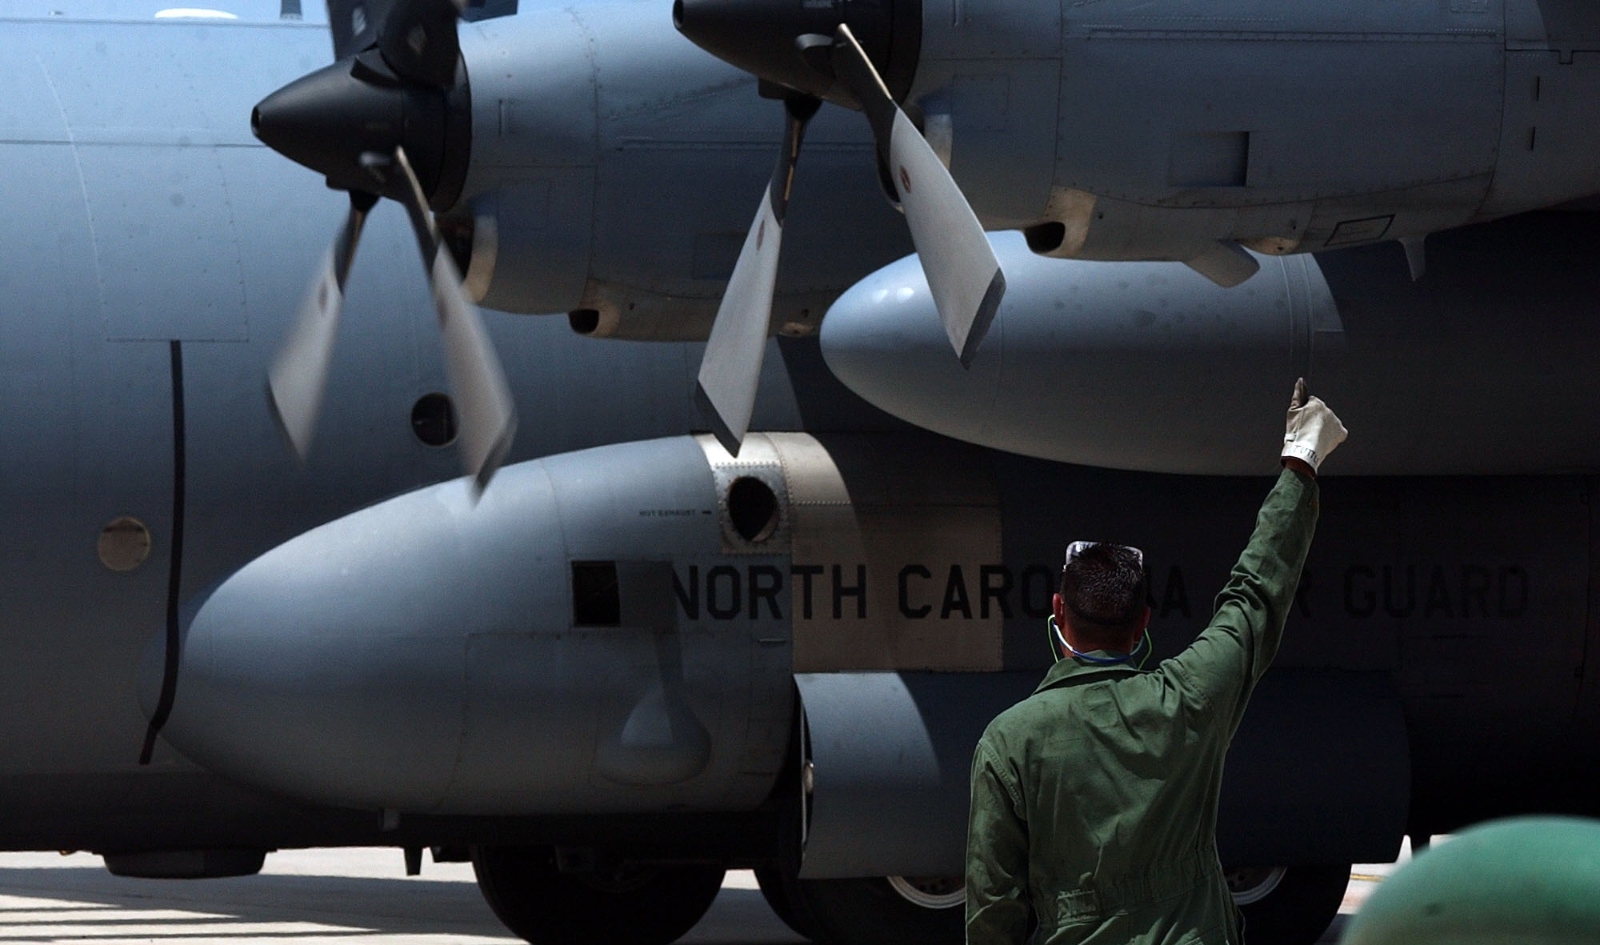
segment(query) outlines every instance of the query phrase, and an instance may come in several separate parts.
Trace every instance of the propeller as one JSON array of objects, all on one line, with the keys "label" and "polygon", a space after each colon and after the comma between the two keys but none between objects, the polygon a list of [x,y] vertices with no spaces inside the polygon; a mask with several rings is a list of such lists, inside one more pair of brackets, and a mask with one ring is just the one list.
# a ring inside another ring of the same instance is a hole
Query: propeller
[{"label": "propeller", "polygon": [[460,53],[456,22],[465,9],[465,0],[396,0],[379,27],[377,45],[385,62],[406,80],[442,89],[450,86],[455,78]]},{"label": "propeller", "polygon": [[927,141],[897,103],[847,24],[839,25],[834,43],[834,65],[864,110],[872,129],[880,156],[888,168],[947,335],[964,366],[969,366],[993,319],[1005,290],[1004,276],[982,228],[962,192]]},{"label": "propeller", "polygon": [[752,415],[758,380],[770,322],[784,220],[805,127],[822,103],[814,97],[796,96],[786,100],[787,125],[782,151],[725,291],[704,352],[697,380],[696,401],[723,446],[736,455]]},{"label": "propeller", "polygon": [[461,276],[430,212],[430,204],[448,207],[459,192],[468,146],[461,136],[471,128],[455,23],[464,8],[458,0],[396,0],[373,7],[384,11],[380,23],[365,22],[363,5],[350,7],[344,37],[345,45],[366,44],[352,54],[275,92],[255,107],[251,125],[260,139],[279,152],[326,175],[329,186],[349,192],[350,211],[316,273],[293,326],[268,373],[269,402],[291,448],[303,459],[308,453],[325,392],[347,280],[366,217],[381,196],[399,201],[408,212],[432,289],[443,345],[446,371],[454,394],[463,464],[480,494],[505,458],[516,427],[515,410],[504,375],[477,310],[463,288]]},{"label": "propeller", "polygon": [[[963,366],[969,366],[986,334],[1005,291],[1005,279],[979,221],[946,168],[900,106],[848,24],[839,23],[832,37],[811,33],[799,35],[794,45],[807,65],[828,79],[829,98],[841,98],[831,86],[835,78],[869,120],[881,165],[888,170],[947,335]],[[763,351],[769,326],[784,214],[805,125],[821,103],[817,97],[798,92],[785,99],[788,122],[782,154],[745,242],[714,323],[698,377],[697,400],[722,445],[735,455],[752,415]],[[692,20],[680,0],[674,15],[680,29],[698,43]],[[723,56],[716,43],[702,45]]]},{"label": "propeller", "polygon": [[275,359],[268,376],[269,400],[275,419],[297,455],[307,457],[327,379],[335,336],[342,307],[345,283],[368,212],[378,202],[375,195],[351,191],[349,214],[326,255],[298,312],[296,322]]},{"label": "propeller", "polygon": [[477,309],[465,292],[460,274],[427,207],[425,194],[403,148],[396,148],[393,161],[405,178],[408,194],[404,201],[431,284],[445,353],[446,371],[456,395],[463,463],[481,493],[508,453],[516,428],[515,409],[504,374]]}]

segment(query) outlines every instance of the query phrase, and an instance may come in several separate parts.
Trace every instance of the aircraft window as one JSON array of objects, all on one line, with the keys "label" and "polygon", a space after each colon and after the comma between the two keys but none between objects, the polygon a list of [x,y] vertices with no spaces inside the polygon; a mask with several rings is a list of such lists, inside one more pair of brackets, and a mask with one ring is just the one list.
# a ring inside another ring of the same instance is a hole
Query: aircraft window
[{"label": "aircraft window", "polygon": [[113,520],[105,526],[100,534],[97,547],[99,558],[106,567],[116,572],[127,572],[136,569],[148,558],[151,548],[151,536],[146,526],[136,518],[124,516]]},{"label": "aircraft window", "polygon": [[727,495],[727,508],[735,531],[747,542],[760,543],[770,538],[777,529],[780,517],[778,500],[772,489],[764,482],[757,478],[746,476],[735,479],[730,486]]},{"label": "aircraft window", "polygon": [[571,563],[574,616],[574,626],[609,627],[620,626],[620,597],[616,565],[614,561],[575,561]]},{"label": "aircraft window", "polygon": [[418,399],[411,412],[412,429],[417,438],[426,445],[436,447],[448,446],[455,440],[457,433],[456,417],[453,404],[447,395],[435,392],[424,395]]}]

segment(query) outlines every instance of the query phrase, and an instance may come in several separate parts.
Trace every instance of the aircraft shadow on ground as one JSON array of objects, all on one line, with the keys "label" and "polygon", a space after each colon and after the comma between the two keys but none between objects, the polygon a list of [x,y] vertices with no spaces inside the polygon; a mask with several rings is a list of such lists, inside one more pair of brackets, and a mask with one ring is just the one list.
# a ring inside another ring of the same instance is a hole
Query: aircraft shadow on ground
[{"label": "aircraft shadow on ground", "polygon": [[[366,934],[374,933],[509,936],[472,884],[411,878],[382,879],[299,875],[273,875],[207,880],[149,880],[118,877],[94,868],[0,869],[0,894],[60,902],[62,912],[73,910],[74,904],[132,910],[179,910],[200,913],[194,919],[146,919],[135,916],[109,921],[89,915],[74,916],[64,924],[160,926],[160,931],[140,930],[140,938],[182,938],[184,925],[246,924],[254,926],[240,936],[297,938],[309,935]],[[315,931],[261,932],[259,923],[312,923],[331,928]],[[49,911],[54,907],[26,905],[0,908],[0,926],[12,924],[7,913]],[[224,937],[213,931],[206,937]],[[51,919],[30,919],[30,924]]]},{"label": "aircraft shadow on ground", "polygon": [[[208,938],[226,940],[227,932],[216,927],[239,924],[241,939],[395,935],[486,936],[515,941],[493,915],[472,883],[399,877],[384,878],[301,875],[272,875],[210,880],[147,880],[116,877],[99,868],[51,868],[47,869],[0,869],[0,895],[22,897],[40,902],[0,906],[0,928],[18,926],[13,914],[31,913],[25,924],[111,927],[140,926],[136,937],[147,940]],[[705,919],[683,941],[697,945],[758,945],[803,942],[773,916],[758,890],[725,887]],[[46,914],[57,910],[66,913],[102,909],[195,912],[194,918],[100,918],[80,913],[56,921]],[[1350,917],[1340,914],[1319,941],[1336,943]],[[271,923],[300,924],[300,928],[274,932],[260,928]],[[205,924],[203,934],[185,930]]]},{"label": "aircraft shadow on ground", "polygon": [[[486,936],[515,941],[489,910],[473,883],[400,877],[385,878],[302,875],[273,875],[207,880],[151,880],[116,877],[100,868],[0,869],[0,895],[20,897],[38,902],[0,905],[0,928],[23,925],[11,916],[30,912],[24,924],[110,928],[139,926],[136,937],[146,940],[207,938],[226,941],[228,925],[240,925],[239,937],[251,939],[394,935]],[[683,941],[700,945],[762,945],[803,941],[781,925],[756,889],[724,888],[709,914]],[[192,918],[163,916],[148,918],[132,915],[114,919],[96,917],[91,913],[103,909],[197,913]],[[262,925],[290,922],[299,926],[274,933]],[[47,914],[60,910],[60,921]],[[204,925],[205,932],[185,931]]]}]

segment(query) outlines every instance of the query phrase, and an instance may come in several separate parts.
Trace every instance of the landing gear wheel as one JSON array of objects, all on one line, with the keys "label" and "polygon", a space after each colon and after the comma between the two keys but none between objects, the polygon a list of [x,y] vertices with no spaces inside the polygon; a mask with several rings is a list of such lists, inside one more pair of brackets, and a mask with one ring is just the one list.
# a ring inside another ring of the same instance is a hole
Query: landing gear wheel
[{"label": "landing gear wheel", "polygon": [[783,888],[799,923],[785,921],[798,932],[824,945],[959,945],[965,940],[964,889],[961,877],[905,877],[815,880],[786,879]]},{"label": "landing gear wheel", "polygon": [[676,867],[632,866],[590,873],[561,873],[551,848],[482,847],[473,849],[472,861],[480,890],[497,917],[514,933],[534,945],[668,945],[689,931],[705,914],[719,891],[725,872],[721,867],[695,866]]},{"label": "landing gear wheel", "polygon": [[813,924],[807,921],[808,917],[801,914],[796,903],[792,900],[786,887],[782,871],[775,868],[759,868],[754,871],[760,891],[771,909],[790,929],[805,938],[815,938]]},{"label": "landing gear wheel", "polygon": [[1311,945],[1319,939],[1337,915],[1349,882],[1350,864],[1228,869],[1225,873],[1229,888],[1245,919],[1246,945]]}]

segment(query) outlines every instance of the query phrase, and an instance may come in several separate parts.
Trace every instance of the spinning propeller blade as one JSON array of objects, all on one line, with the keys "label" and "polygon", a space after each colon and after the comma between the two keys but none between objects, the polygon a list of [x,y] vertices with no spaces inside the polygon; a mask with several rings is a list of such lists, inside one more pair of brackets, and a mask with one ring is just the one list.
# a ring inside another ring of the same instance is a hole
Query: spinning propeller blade
[{"label": "spinning propeller blade", "polygon": [[861,105],[871,125],[877,145],[895,187],[945,331],[964,366],[970,364],[993,319],[1005,289],[1005,281],[996,258],[971,207],[939,158],[890,94],[881,77],[847,25],[841,24],[836,31],[833,60],[835,69]]},{"label": "spinning propeller blade", "polygon": [[377,45],[385,60],[403,80],[443,89],[451,85],[455,78],[459,53],[457,23],[465,4],[456,0],[397,0],[379,28]]},{"label": "spinning propeller blade", "polygon": [[[378,24],[365,21],[360,4],[345,10],[350,22],[335,22],[336,44],[342,35],[349,57],[280,89],[257,106],[251,122],[258,137],[278,151],[327,175],[329,185],[351,193],[351,213],[315,278],[293,329],[268,374],[272,407],[294,451],[303,458],[309,448],[325,389],[346,281],[365,218],[381,195],[406,205],[432,288],[455,405],[464,466],[480,493],[507,455],[516,424],[515,409],[499,362],[430,211],[430,191],[446,205],[453,199],[447,178],[459,183],[466,155],[461,147],[451,148],[450,122],[460,122],[464,89],[456,86],[461,63],[456,21],[462,13],[462,0],[393,0],[374,7],[386,11]],[[420,177],[406,150],[431,156]]]},{"label": "spinning propeller blade", "polygon": [[[978,219],[947,169],[895,99],[909,90],[916,53],[916,5],[887,0],[870,4],[775,4],[767,0],[675,0],[673,22],[685,36],[725,60],[760,76],[770,87],[788,89],[789,126],[778,168],[747,238],[717,316],[699,377],[697,398],[723,444],[733,452],[749,424],[771,310],[784,210],[805,124],[822,99],[863,110],[873,130],[878,158],[905,216],[945,332],[963,366],[970,365],[991,324],[1005,290],[1005,279]],[[857,23],[888,70],[889,82],[848,23]],[[803,114],[796,112],[796,102],[810,103]]]},{"label": "spinning propeller blade", "polygon": [[783,149],[750,229],[721,302],[698,373],[696,399],[722,445],[735,456],[751,419],[770,321],[784,220],[805,127],[820,106],[820,99],[799,96],[786,102],[787,122]]},{"label": "spinning propeller blade", "polygon": [[344,288],[367,215],[376,202],[376,196],[352,191],[350,211],[301,304],[295,324],[269,371],[268,388],[273,414],[295,453],[304,461],[309,450],[324,393],[344,295]]},{"label": "spinning propeller blade", "polygon": [[456,397],[463,465],[480,493],[485,488],[508,452],[516,427],[516,413],[504,374],[476,307],[467,297],[459,273],[426,206],[426,197],[403,148],[396,148],[394,162],[406,179],[408,199],[404,199],[432,287],[445,354],[446,370]]}]

